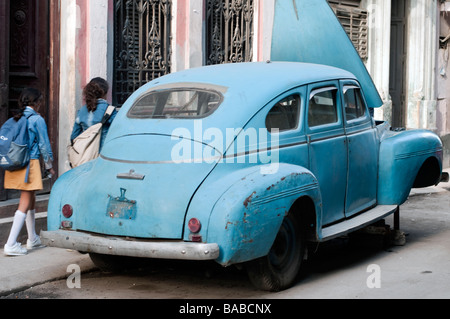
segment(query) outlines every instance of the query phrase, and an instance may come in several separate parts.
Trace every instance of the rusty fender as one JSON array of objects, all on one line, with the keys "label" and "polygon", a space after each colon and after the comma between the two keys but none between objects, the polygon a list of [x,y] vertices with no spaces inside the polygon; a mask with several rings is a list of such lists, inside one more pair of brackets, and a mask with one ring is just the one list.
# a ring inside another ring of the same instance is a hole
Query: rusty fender
[{"label": "rusty fender", "polygon": [[[283,220],[296,200],[303,196],[309,196],[320,207],[321,197],[318,182],[310,171],[302,167],[286,164],[281,164],[277,173],[264,175],[257,171],[242,178],[225,191],[215,205],[211,214],[208,229],[208,242],[213,242],[218,244],[220,248],[220,256],[216,261],[221,264],[226,265],[248,261],[267,255],[275,239]],[[321,218],[320,211],[317,218]],[[317,224],[321,224],[319,219]]]}]

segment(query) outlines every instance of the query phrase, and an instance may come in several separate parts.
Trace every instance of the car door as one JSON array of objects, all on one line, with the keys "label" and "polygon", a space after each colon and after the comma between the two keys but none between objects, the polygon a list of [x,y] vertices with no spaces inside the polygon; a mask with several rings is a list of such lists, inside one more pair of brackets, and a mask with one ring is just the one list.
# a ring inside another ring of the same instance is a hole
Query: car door
[{"label": "car door", "polygon": [[355,81],[342,81],[341,86],[342,98],[344,107],[345,121],[345,129],[347,137],[348,153],[348,178],[346,195],[345,212],[346,217],[349,217],[368,208],[376,204],[378,148],[375,129],[373,122],[367,108],[363,95],[359,86]]},{"label": "car door", "polygon": [[309,99],[309,103],[307,103],[306,129],[309,149],[309,167],[318,180],[322,196],[323,210],[322,218],[324,226],[344,218],[344,208],[346,191],[347,175],[347,159],[348,155],[347,146],[347,142],[345,134],[341,109],[340,105],[341,100],[338,81],[328,81],[308,85]]}]

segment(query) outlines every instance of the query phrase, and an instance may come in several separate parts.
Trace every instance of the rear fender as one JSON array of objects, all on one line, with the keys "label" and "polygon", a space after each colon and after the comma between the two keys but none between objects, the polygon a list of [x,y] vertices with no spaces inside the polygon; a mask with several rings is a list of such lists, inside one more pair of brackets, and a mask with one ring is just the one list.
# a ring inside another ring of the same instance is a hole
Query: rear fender
[{"label": "rear fender", "polygon": [[73,200],[74,193],[83,184],[82,182],[83,176],[87,176],[95,164],[97,160],[93,160],[68,171],[61,175],[56,181],[53,186],[50,194],[47,212],[47,226],[48,230],[57,230],[61,227],[62,206],[67,203]]},{"label": "rear fender", "polygon": [[302,167],[286,164],[280,164],[279,168],[275,174],[261,174],[259,169],[239,179],[223,193],[213,207],[209,222],[207,238],[207,242],[219,244],[220,250],[220,256],[216,261],[223,265],[244,262],[267,255],[275,239],[283,220],[296,200],[301,197],[306,196],[310,197],[316,206],[316,225],[321,225],[321,197],[318,182],[313,174],[308,170]]}]

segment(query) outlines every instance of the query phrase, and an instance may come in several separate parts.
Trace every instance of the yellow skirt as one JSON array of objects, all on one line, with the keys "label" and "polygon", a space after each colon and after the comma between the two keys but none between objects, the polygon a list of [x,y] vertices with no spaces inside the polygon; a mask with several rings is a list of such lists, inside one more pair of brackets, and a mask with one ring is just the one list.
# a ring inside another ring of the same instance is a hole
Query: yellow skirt
[{"label": "yellow skirt", "polygon": [[41,190],[43,189],[43,185],[41,172],[40,161],[37,159],[32,159],[30,162],[30,167],[28,179],[28,183],[25,183],[26,167],[22,169],[14,171],[5,171],[4,182],[4,188],[7,189],[24,190],[28,191]]}]

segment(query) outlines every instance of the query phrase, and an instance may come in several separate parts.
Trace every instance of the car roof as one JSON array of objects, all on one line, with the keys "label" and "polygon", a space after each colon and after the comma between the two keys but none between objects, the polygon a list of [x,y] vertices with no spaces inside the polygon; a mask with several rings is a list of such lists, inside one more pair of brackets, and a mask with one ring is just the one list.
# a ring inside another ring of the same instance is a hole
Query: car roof
[{"label": "car roof", "polygon": [[324,65],[308,63],[292,62],[258,62],[236,63],[223,64],[194,68],[170,74],[150,82],[149,86],[178,82],[191,82],[206,83],[248,91],[254,90],[260,93],[262,89],[273,94],[279,94],[282,89],[286,90],[290,88],[314,82],[344,78],[355,78],[355,76],[349,72],[342,69]]},{"label": "car roof", "polygon": [[[224,100],[217,110],[209,116],[203,119],[204,127],[231,128],[243,127],[251,117],[269,102],[281,94],[293,88],[314,82],[341,79],[356,79],[354,75],[347,71],[338,68],[316,64],[293,62],[249,62],[245,63],[226,64],[207,66],[185,70],[163,76],[146,84],[139,89],[129,98],[116,118],[134,122],[127,129],[127,134],[137,134],[145,132],[159,134],[169,134],[176,128],[182,126],[191,126],[189,119],[149,119],[145,121],[127,118],[126,114],[135,101],[147,92],[172,87],[199,87],[214,88],[223,94]],[[126,132],[119,132],[113,125],[108,135],[118,136]],[[148,121],[153,121],[149,128]]]}]

